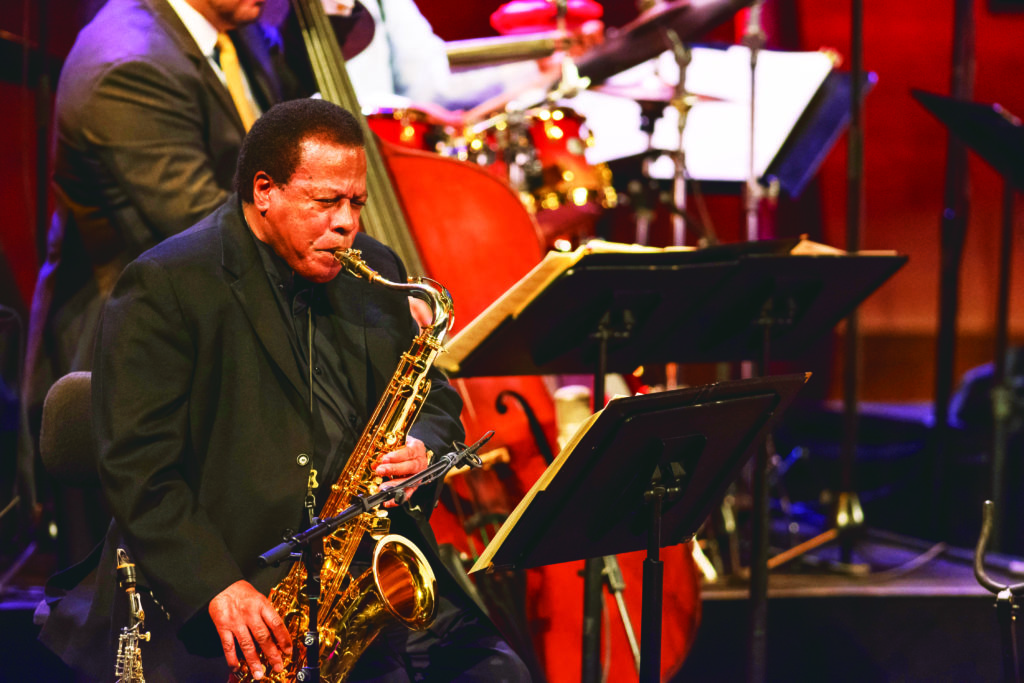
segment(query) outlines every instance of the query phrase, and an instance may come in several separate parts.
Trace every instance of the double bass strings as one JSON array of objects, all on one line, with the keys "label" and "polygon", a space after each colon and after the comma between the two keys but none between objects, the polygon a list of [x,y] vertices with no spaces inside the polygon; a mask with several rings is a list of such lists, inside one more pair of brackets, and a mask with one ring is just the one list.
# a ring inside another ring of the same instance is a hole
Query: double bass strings
[{"label": "double bass strings", "polygon": [[357,116],[363,129],[367,162],[367,183],[370,199],[362,212],[361,221],[365,232],[387,244],[396,251],[405,264],[410,275],[423,275],[425,271],[396,193],[392,185],[374,135],[361,111],[355,92],[347,73],[344,58],[330,22],[319,0],[292,0],[292,6],[297,16],[317,84],[323,98],[347,109]]}]

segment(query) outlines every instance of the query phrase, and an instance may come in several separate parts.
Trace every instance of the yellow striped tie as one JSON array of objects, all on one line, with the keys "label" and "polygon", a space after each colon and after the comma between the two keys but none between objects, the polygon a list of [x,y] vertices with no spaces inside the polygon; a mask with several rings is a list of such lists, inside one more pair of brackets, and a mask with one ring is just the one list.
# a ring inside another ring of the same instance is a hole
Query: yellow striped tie
[{"label": "yellow striped tie", "polygon": [[246,131],[250,129],[256,119],[256,115],[251,104],[246,95],[241,68],[235,48],[231,39],[226,33],[218,33],[216,46],[218,50],[220,67],[225,77],[226,84]]}]

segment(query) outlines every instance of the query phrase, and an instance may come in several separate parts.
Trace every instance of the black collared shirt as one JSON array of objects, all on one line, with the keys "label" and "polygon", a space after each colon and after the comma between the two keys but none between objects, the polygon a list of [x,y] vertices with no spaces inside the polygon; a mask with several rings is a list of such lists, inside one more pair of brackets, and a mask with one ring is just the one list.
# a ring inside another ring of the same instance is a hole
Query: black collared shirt
[{"label": "black collared shirt", "polygon": [[318,470],[318,510],[356,444],[362,427],[368,418],[357,406],[349,380],[350,373],[339,350],[340,341],[330,320],[333,311],[322,284],[311,283],[295,273],[273,249],[252,235],[282,315],[290,332],[289,341],[298,367],[312,394],[310,398],[314,429],[315,449],[312,460],[314,468]]}]

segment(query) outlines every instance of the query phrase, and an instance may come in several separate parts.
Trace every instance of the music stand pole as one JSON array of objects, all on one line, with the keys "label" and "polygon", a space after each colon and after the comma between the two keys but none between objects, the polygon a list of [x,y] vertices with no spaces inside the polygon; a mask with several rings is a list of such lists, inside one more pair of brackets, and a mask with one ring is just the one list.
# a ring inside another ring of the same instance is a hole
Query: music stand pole
[{"label": "music stand pole", "polygon": [[[952,394],[962,257],[970,208],[967,146],[951,133],[948,137],[944,196],[940,235],[940,251],[941,261],[935,378],[931,506],[928,510],[934,538],[941,539],[948,531],[947,490],[946,476],[948,469],[950,429],[949,420],[949,404]],[[973,0],[954,0],[953,51],[951,86],[951,97],[966,101],[972,98],[974,83],[975,24]]]},{"label": "music stand pole", "polygon": [[[603,574],[605,562],[602,557],[586,559],[583,572],[584,607],[583,612],[581,677],[581,683],[598,683],[600,679],[601,619],[603,604]],[[593,408],[596,413],[605,407],[605,383],[607,372],[607,359],[608,341],[614,337],[628,335],[628,323],[625,331],[615,329],[609,312],[602,317],[596,332],[592,335],[598,342],[597,364],[594,376]]]},{"label": "music stand pole", "polygon": [[[36,209],[35,213],[37,254],[41,262],[45,262],[49,221],[48,205],[49,191],[49,156],[52,91],[50,76],[49,50],[50,44],[50,15],[48,10],[49,0],[38,0],[38,46],[36,51],[38,68],[34,102],[36,109],[35,123],[36,161]],[[30,53],[27,59],[31,59]]]},{"label": "music stand pole", "polygon": [[[853,562],[853,531],[862,520],[854,484],[854,470],[859,428],[859,399],[862,359],[862,348],[860,336],[859,314],[856,309],[848,316],[845,335],[843,439],[840,458],[840,479],[834,523],[839,533],[840,566],[851,566]],[[864,206],[864,192],[863,82],[863,0],[851,0],[851,122],[848,135],[847,194],[847,225],[846,248],[848,252],[855,253],[861,250]]]},{"label": "music stand pole", "polygon": [[[752,526],[750,560],[750,631],[748,680],[752,683],[760,683],[766,680],[766,648],[768,569],[770,525],[768,469],[770,465],[771,440],[768,434],[764,442],[757,446],[753,464],[752,501]],[[763,329],[760,365],[760,376],[767,377],[771,353],[770,344],[772,325],[770,312],[761,319]]]},{"label": "music stand pole", "polygon": [[993,420],[993,432],[991,478],[991,494],[995,509],[999,514],[994,515],[990,535],[992,547],[1001,551],[1002,520],[1004,513],[1005,493],[1006,489],[1005,470],[1009,424],[1014,408],[1014,399],[1007,366],[1009,301],[1012,260],[1013,214],[1015,199],[1015,189],[1007,178],[1004,182],[1004,194],[996,323],[995,353],[991,396]]},{"label": "music stand pole", "polygon": [[[767,442],[758,447],[753,466],[752,528],[750,562],[750,631],[748,683],[761,683],[766,680],[766,652],[768,535],[770,531],[767,470],[769,466],[768,447]],[[755,170],[756,69],[759,52],[767,40],[761,24],[762,0],[757,0],[749,9],[748,20],[743,42],[750,51],[750,109],[748,175],[746,187],[746,220],[748,241],[760,240],[759,210],[761,193]],[[771,326],[768,322],[765,326],[762,347],[761,376],[767,375],[770,355],[769,342]]]},{"label": "music stand pole", "polygon": [[649,510],[647,556],[644,561],[642,579],[642,606],[641,631],[642,635],[639,679],[640,683],[660,683],[660,671],[662,631],[663,588],[664,564],[660,560],[662,517],[662,506],[668,492],[664,485],[654,485],[643,494]]}]

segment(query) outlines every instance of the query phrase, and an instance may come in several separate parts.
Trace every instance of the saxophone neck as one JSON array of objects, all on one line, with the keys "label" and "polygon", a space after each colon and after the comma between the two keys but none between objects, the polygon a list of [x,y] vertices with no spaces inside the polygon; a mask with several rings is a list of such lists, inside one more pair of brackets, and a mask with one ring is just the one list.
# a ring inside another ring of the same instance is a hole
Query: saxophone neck
[{"label": "saxophone neck", "polygon": [[426,278],[416,278],[411,284],[419,288],[409,294],[424,301],[431,307],[432,313],[431,323],[422,331],[437,340],[440,344],[447,336],[452,327],[454,321],[452,299],[447,290],[437,282]]},{"label": "saxophone neck", "polygon": [[442,344],[454,324],[453,312],[454,308],[450,293],[440,283],[425,277],[410,278],[409,282],[401,283],[388,280],[367,265],[362,259],[360,249],[337,250],[334,255],[346,271],[355,276],[391,289],[406,292],[409,296],[413,296],[426,302],[432,311],[432,322],[425,328],[422,332]]}]

